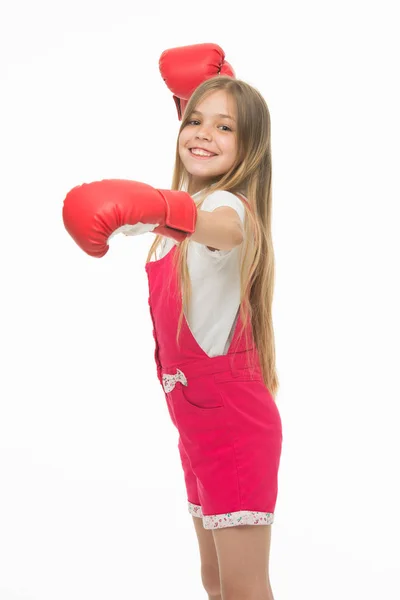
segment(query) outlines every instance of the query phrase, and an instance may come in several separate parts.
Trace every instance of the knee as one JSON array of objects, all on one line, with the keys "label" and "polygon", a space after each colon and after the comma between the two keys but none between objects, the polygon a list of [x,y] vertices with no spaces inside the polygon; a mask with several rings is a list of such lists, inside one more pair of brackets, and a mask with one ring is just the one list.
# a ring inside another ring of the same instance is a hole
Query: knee
[{"label": "knee", "polygon": [[201,574],[203,586],[210,597],[217,597],[221,596],[221,588],[219,572],[219,567],[212,565],[205,565],[201,567]]}]

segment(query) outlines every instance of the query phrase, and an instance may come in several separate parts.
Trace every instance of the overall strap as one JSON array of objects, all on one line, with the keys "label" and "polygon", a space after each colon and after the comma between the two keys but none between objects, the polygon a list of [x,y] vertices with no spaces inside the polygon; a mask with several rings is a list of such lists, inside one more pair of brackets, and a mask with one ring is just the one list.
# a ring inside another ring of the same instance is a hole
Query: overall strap
[{"label": "overall strap", "polygon": [[250,210],[251,210],[251,207],[248,201],[244,196],[244,195],[238,192],[230,192],[232,193],[237,196],[237,197],[245,202]]}]

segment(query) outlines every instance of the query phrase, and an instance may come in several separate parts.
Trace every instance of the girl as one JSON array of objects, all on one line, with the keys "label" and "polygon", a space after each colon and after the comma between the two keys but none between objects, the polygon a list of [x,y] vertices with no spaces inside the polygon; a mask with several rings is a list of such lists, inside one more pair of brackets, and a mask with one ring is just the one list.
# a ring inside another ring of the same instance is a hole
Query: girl
[{"label": "girl", "polygon": [[209,598],[229,600],[273,600],[269,577],[269,559],[271,532],[278,489],[277,483],[282,441],[282,425],[275,398],[278,387],[272,319],[272,304],[274,281],[274,257],[271,232],[271,175],[270,122],[267,105],[257,90],[240,80],[220,75],[208,79],[195,89],[186,107],[179,133],[172,190],[157,190],[146,184],[123,180],[105,180],[79,186],[70,191],[64,201],[63,216],[65,226],[78,245],[91,256],[104,257],[111,237],[119,232],[135,235],[151,231],[158,234],[150,249],[145,266],[149,285],[149,306],[154,329],[157,374],[164,391],[170,416],[179,434],[178,448],[183,469],[189,509],[199,541],[202,579]]},{"label": "girl", "polygon": [[203,218],[193,234],[180,243],[158,234],[147,256],[146,269],[149,285],[149,306],[154,328],[155,354],[158,376],[164,390],[170,416],[179,433],[178,447],[184,473],[189,511],[192,516],[200,547],[202,581],[210,599],[273,600],[268,567],[272,524],[278,488],[277,482],[282,442],[282,425],[275,398],[279,383],[276,371],[272,308],[274,281],[274,257],[271,232],[271,155],[269,110],[258,90],[240,80],[219,76],[205,81],[194,92],[185,110],[178,137],[172,190],[185,189],[194,199],[199,210],[211,213],[208,221]]}]

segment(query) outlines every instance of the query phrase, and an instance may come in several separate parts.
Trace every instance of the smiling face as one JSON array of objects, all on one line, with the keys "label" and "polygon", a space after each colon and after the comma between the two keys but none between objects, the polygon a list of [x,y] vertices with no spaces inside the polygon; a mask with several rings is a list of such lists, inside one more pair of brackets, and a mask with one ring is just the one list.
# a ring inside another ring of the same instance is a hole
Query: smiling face
[{"label": "smiling face", "polygon": [[[191,194],[199,191],[215,178],[226,173],[234,164],[237,151],[236,121],[237,117],[234,101],[223,89],[210,94],[197,105],[194,112],[190,115],[188,123],[182,130],[179,137],[179,154],[185,168],[192,176]],[[193,153],[198,149],[197,156]],[[207,151],[202,153],[200,149]]]}]

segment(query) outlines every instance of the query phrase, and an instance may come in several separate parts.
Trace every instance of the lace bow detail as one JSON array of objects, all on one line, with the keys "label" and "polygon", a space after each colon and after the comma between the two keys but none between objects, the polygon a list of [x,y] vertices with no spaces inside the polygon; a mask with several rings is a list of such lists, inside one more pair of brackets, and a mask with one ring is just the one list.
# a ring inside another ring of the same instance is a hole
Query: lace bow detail
[{"label": "lace bow detail", "polygon": [[187,380],[183,372],[178,369],[176,375],[163,374],[162,377],[164,391],[167,393],[172,391],[174,389],[176,382],[180,381],[183,385],[187,386]]}]

